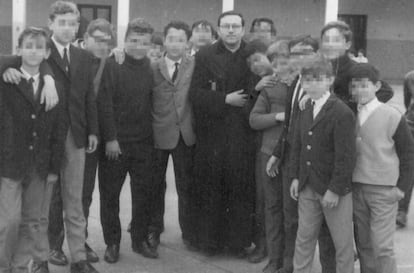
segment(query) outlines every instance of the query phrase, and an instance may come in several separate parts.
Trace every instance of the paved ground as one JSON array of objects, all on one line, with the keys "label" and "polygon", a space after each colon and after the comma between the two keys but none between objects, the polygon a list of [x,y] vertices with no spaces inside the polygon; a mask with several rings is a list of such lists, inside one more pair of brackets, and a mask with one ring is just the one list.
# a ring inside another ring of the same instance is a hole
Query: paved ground
[{"label": "paved ground", "polygon": [[[99,218],[99,195],[95,190],[94,200],[89,221],[89,230],[90,234],[89,243],[97,252],[101,258],[101,262],[96,264],[96,268],[102,273],[232,273],[260,273],[266,262],[259,264],[253,265],[245,261],[226,256],[220,256],[211,258],[207,258],[199,253],[187,251],[181,241],[177,218],[177,200],[171,164],[168,169],[167,178],[168,187],[167,188],[165,222],[166,226],[161,238],[160,258],[156,260],[146,259],[132,252],[131,248],[129,234],[125,231],[130,220],[131,208],[129,185],[128,179],[121,195],[121,201],[120,215],[123,228],[123,235],[121,247],[121,257],[119,262],[114,265],[109,265],[102,260],[105,249]],[[414,202],[412,202],[411,207],[408,226],[406,229],[397,231],[395,238],[395,248],[398,261],[399,273],[414,273]],[[397,91],[396,97],[392,100],[394,105],[401,105],[402,98],[401,93],[401,87],[394,87]],[[51,266],[51,272],[62,273],[70,272],[68,267],[57,267]],[[315,258],[314,268],[312,273],[320,272],[320,265]],[[356,273],[359,273],[359,264],[355,263]]]}]

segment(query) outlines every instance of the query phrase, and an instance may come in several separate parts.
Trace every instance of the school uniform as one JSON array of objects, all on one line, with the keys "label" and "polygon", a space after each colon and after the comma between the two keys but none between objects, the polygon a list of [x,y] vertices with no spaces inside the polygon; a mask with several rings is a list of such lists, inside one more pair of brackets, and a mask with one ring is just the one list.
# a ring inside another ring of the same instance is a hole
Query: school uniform
[{"label": "school uniform", "polygon": [[174,167],[178,197],[179,219],[183,239],[193,242],[196,240],[193,228],[195,223],[194,214],[193,189],[193,151],[196,138],[193,127],[194,124],[192,106],[188,96],[191,79],[194,68],[194,57],[186,56],[176,62],[165,56],[153,64],[154,82],[154,86],[152,96],[152,114],[153,120],[152,125],[154,133],[154,159],[153,180],[154,194],[153,205],[151,212],[153,215],[150,227],[152,231],[159,235],[163,230],[163,226],[165,190],[166,186],[165,177],[169,156],[172,156]]},{"label": "school uniform", "polygon": [[152,171],[153,135],[151,109],[152,103],[151,99],[153,84],[153,75],[148,58],[137,60],[125,53],[125,61],[121,66],[113,59],[108,59],[103,74],[103,80],[98,95],[98,104],[103,146],[110,141],[118,140],[122,154],[117,160],[111,160],[106,157],[104,146],[100,155],[98,173],[100,197],[100,209],[104,240],[107,246],[119,245],[121,238],[121,225],[119,217],[119,196],[127,174],[130,175],[132,206],[131,237],[133,245],[144,242],[148,233],[148,228],[150,220],[150,211],[152,188]]},{"label": "school uniform", "polygon": [[[0,220],[0,272],[28,272],[28,265],[31,259],[38,263],[47,260],[49,254],[47,240],[48,216],[51,196],[54,182],[46,182],[47,174],[53,174],[58,175],[62,157],[64,151],[63,146],[65,134],[65,122],[62,107],[64,99],[53,109],[47,112],[40,103],[40,93],[43,86],[43,73],[32,76],[21,68],[21,71],[25,77],[17,85],[0,82]],[[58,92],[62,91],[60,85],[56,84]]]},{"label": "school uniform", "polygon": [[356,145],[357,151],[356,166],[353,173],[353,196],[355,225],[357,232],[357,242],[362,272],[369,273],[397,273],[397,267],[393,245],[398,202],[403,197],[398,195],[397,188],[404,192],[410,187],[414,174],[414,142],[404,117],[395,109],[388,105],[381,103],[376,98],[366,104],[358,107],[358,117],[356,125]]},{"label": "school uniform", "polygon": [[[294,273],[311,272],[314,253],[319,232],[323,219],[325,218],[336,249],[336,273],[352,273],[354,266],[352,212],[352,205],[351,182],[355,159],[355,150],[354,133],[355,119],[351,110],[333,94],[326,92],[320,99],[315,101],[315,107],[310,100],[305,110],[299,114],[297,128],[294,137],[290,175],[291,179],[299,179],[299,188],[298,209],[299,219],[298,230],[295,244],[294,265]],[[333,208],[326,208],[322,206],[322,198],[328,189],[339,196],[339,204]]]}]

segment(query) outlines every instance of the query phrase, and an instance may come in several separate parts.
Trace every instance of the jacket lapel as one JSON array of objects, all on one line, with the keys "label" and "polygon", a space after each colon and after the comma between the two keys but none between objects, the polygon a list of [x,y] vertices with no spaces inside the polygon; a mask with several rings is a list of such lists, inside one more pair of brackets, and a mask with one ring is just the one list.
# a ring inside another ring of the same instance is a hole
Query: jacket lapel
[{"label": "jacket lapel", "polygon": [[182,79],[185,74],[186,71],[189,63],[189,61],[187,57],[183,57],[183,58],[179,67],[179,69],[176,82],[175,83],[177,86],[179,83]]},{"label": "jacket lapel", "polygon": [[[326,102],[322,107],[321,109],[313,121],[313,123],[311,127],[312,128],[314,127],[320,122],[327,116],[327,112],[331,107],[335,101],[335,99],[334,95],[331,94],[327,101]],[[312,114],[313,116],[313,113]]]},{"label": "jacket lapel", "polygon": [[22,80],[20,82],[17,86],[19,90],[21,93],[34,108],[36,103],[34,97],[34,93],[33,95],[32,90],[29,85],[29,84],[26,79]]},{"label": "jacket lapel", "polygon": [[76,70],[79,63],[80,55],[79,49],[72,45],[70,45],[69,52],[70,52],[69,59],[70,65],[69,63],[70,70],[69,68],[70,75],[74,75],[74,73],[78,70]]},{"label": "jacket lapel", "polygon": [[167,81],[172,82],[169,74],[168,71],[167,65],[164,57],[162,57],[159,62],[159,69],[161,74]]},{"label": "jacket lapel", "polygon": [[60,55],[54,43],[55,42],[51,42],[51,53],[50,57],[58,66],[67,77],[69,77],[69,76],[65,68],[65,66],[63,62],[63,60]]}]

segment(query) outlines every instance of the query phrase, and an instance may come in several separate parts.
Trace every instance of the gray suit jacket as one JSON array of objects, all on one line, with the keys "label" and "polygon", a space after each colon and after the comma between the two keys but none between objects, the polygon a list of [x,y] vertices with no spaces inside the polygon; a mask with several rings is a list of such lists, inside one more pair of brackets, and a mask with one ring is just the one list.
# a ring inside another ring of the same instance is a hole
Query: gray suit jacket
[{"label": "gray suit jacket", "polygon": [[189,90],[194,67],[194,58],[186,55],[182,60],[176,81],[173,83],[170,78],[165,60],[165,58],[161,58],[153,64],[154,78],[155,86],[153,90],[153,127],[155,148],[169,150],[175,148],[181,135],[186,145],[190,146],[195,144],[196,139],[193,127],[193,115],[192,106],[189,100]]}]

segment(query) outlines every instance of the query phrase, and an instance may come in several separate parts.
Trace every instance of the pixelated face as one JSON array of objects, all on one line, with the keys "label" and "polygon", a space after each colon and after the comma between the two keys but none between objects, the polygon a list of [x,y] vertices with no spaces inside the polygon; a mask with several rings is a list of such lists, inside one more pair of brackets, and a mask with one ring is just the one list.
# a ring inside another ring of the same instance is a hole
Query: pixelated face
[{"label": "pixelated face", "polygon": [[209,26],[205,26],[199,25],[200,26],[196,26],[192,31],[192,34],[191,41],[195,46],[199,48],[207,45],[212,44],[213,40],[213,36],[211,28]]},{"label": "pixelated face", "polygon": [[283,78],[284,77],[291,73],[291,70],[290,61],[289,57],[281,55],[279,55],[275,57],[272,62],[272,65],[278,75]]},{"label": "pixelated face", "polygon": [[228,15],[221,18],[220,23],[218,34],[224,43],[230,46],[233,46],[241,42],[243,36],[245,32],[245,30],[242,24],[242,20],[240,16],[234,15]]},{"label": "pixelated face", "polygon": [[290,62],[291,66],[297,68],[295,69],[299,70],[311,60],[312,60],[316,53],[311,45],[307,45],[302,43],[298,43],[290,49]]},{"label": "pixelated face", "polygon": [[56,41],[65,46],[70,43],[74,40],[79,27],[78,16],[74,13],[68,13],[64,14],[60,14],[56,15],[54,19],[49,21],[49,29],[53,32],[53,36],[56,40]]},{"label": "pixelated face", "polygon": [[153,44],[151,48],[148,51],[147,56],[150,60],[151,62],[155,62],[161,58],[162,56],[162,47],[160,45],[154,44]]},{"label": "pixelated face", "polygon": [[91,35],[87,35],[87,36],[84,41],[85,43],[85,49],[89,51],[99,58],[107,57],[109,55],[110,49],[110,45],[112,38],[110,34],[103,32],[99,30],[95,30]]},{"label": "pixelated face", "polygon": [[129,55],[135,59],[142,59],[147,56],[148,51],[151,47],[152,46],[151,39],[152,35],[147,33],[142,33],[130,32],[126,38],[125,43],[125,52]]},{"label": "pixelated face", "polygon": [[269,23],[265,22],[261,22],[253,26],[253,35],[254,39],[258,39],[266,41],[270,41],[272,37],[271,29],[271,25]]},{"label": "pixelated face", "polygon": [[301,81],[302,87],[306,93],[311,97],[309,98],[316,100],[323,96],[324,92],[329,92],[331,86],[334,78],[330,76],[324,75],[311,75],[307,74],[309,75],[302,75]]},{"label": "pixelated face", "polygon": [[269,60],[265,54],[257,52],[248,57],[248,63],[250,67],[250,70],[255,74],[262,77],[273,73],[273,71]]},{"label": "pixelated face", "polygon": [[37,37],[32,36],[28,36],[23,39],[21,46],[17,50],[17,54],[22,57],[22,63],[27,66],[31,67],[35,67],[39,66],[41,62],[49,56],[50,51],[46,45],[46,38],[37,36]]},{"label": "pixelated face", "polygon": [[352,96],[352,97],[356,103],[363,105],[371,101],[376,96],[376,92],[378,91],[381,86],[380,82],[376,83],[374,83],[370,80],[367,78],[362,78],[358,79],[352,79],[350,84],[350,88]]},{"label": "pixelated face", "polygon": [[331,60],[339,57],[345,54],[345,52],[349,49],[351,45],[350,41],[347,42],[343,34],[336,28],[332,28],[330,29],[329,29],[323,34],[321,44],[321,52],[326,58],[331,59]]},{"label": "pixelated face", "polygon": [[181,58],[186,54],[186,50],[188,45],[188,39],[185,31],[181,29],[170,28],[167,33],[164,39],[164,44],[165,50],[167,55],[170,59],[177,60]]}]

